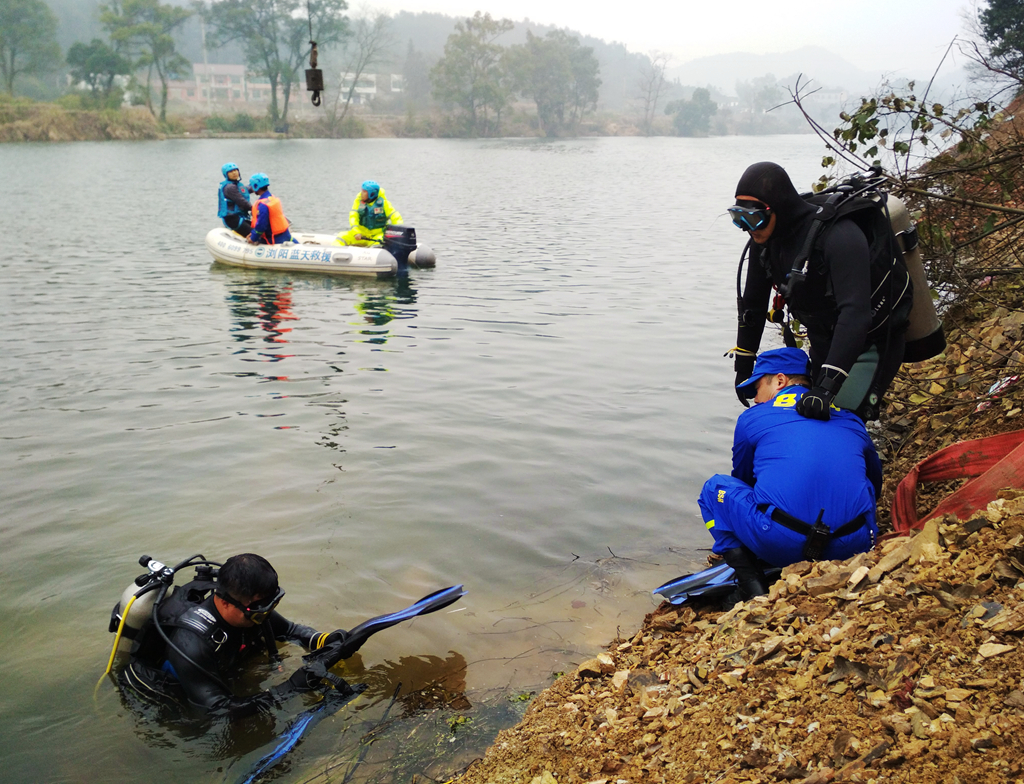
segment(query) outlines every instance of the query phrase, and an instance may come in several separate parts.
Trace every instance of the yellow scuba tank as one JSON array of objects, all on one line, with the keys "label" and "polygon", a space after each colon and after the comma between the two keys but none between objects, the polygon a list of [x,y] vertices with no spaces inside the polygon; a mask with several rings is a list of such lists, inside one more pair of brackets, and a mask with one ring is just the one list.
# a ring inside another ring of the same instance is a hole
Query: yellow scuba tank
[{"label": "yellow scuba tank", "polygon": [[946,344],[942,322],[938,317],[931,295],[931,290],[925,275],[916,230],[908,210],[902,200],[889,193],[887,203],[891,225],[903,251],[903,258],[914,287],[913,302],[905,337],[906,342],[903,363],[919,362],[938,355],[945,349]]}]

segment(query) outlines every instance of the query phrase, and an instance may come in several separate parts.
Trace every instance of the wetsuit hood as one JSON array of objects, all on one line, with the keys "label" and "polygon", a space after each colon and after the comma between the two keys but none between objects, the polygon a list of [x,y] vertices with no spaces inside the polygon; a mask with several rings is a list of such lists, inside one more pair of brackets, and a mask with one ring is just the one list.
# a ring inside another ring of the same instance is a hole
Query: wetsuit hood
[{"label": "wetsuit hood", "polygon": [[742,175],[736,187],[735,195],[756,198],[769,206],[776,217],[777,232],[788,233],[806,217],[814,212],[814,208],[803,199],[793,185],[788,173],[780,165],[770,162],[759,162],[749,166]]}]

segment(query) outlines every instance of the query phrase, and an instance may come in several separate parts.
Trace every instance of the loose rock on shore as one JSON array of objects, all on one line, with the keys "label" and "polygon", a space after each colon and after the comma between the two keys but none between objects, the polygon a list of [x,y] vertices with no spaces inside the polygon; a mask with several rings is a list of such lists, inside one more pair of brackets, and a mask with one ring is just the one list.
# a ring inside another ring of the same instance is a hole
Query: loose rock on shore
[{"label": "loose rock on shore", "polygon": [[487,755],[457,780],[462,784],[530,782],[664,782],[876,781],[924,783],[1024,781],[1024,492],[1010,493],[972,521],[932,521],[914,538],[893,538],[874,551],[844,562],[802,563],[789,566],[768,594],[724,612],[663,604],[632,639],[620,641],[538,696],[521,725],[501,733]]}]

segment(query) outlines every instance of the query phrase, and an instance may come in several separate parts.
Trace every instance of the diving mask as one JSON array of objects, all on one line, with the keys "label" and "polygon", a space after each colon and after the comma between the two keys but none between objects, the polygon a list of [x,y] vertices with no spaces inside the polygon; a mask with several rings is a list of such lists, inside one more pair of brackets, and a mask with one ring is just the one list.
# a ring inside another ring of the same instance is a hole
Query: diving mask
[{"label": "diving mask", "polygon": [[768,225],[771,215],[771,208],[766,206],[754,207],[747,207],[739,205],[729,206],[728,211],[734,224],[739,228],[745,231],[753,232],[763,228]]},{"label": "diving mask", "polygon": [[272,597],[254,600],[247,605],[243,604],[227,594],[218,592],[221,599],[240,610],[246,618],[255,624],[262,624],[266,619],[276,608],[285,595],[285,591],[279,587]]}]

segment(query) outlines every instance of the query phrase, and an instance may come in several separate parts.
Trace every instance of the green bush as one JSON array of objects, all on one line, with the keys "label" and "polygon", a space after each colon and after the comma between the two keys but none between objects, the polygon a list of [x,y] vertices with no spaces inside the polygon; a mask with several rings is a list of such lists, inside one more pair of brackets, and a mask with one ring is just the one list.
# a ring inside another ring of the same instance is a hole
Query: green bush
[{"label": "green bush", "polygon": [[268,118],[258,118],[246,113],[239,112],[232,117],[226,117],[219,115],[213,115],[205,119],[205,126],[208,131],[226,133],[246,133],[265,132],[270,130],[270,123]]}]

